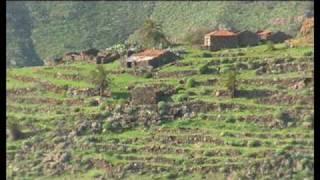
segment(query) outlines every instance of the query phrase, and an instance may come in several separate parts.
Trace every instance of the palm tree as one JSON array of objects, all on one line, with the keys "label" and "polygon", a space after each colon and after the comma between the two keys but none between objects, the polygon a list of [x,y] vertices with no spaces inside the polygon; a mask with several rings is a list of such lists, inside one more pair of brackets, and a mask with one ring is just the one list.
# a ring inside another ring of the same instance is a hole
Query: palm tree
[{"label": "palm tree", "polygon": [[154,47],[158,45],[162,45],[166,46],[169,45],[169,42],[162,31],[162,26],[154,21],[150,19],[147,19],[144,23],[141,29],[138,30],[139,35],[141,39],[141,44],[146,47]]}]

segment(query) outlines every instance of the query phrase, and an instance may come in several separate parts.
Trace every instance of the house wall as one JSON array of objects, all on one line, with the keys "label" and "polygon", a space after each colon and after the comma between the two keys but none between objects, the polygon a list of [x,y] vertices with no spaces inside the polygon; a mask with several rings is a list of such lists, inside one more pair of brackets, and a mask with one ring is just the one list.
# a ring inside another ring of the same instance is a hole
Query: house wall
[{"label": "house wall", "polygon": [[240,33],[238,36],[238,41],[240,46],[253,46],[259,44],[259,40],[260,40],[258,35],[254,34],[256,33],[244,32],[246,33]]},{"label": "house wall", "polygon": [[169,52],[167,53],[162,55],[158,57],[152,59],[148,61],[133,61],[132,63],[132,67],[143,67],[152,66],[154,68],[158,67],[171,62],[175,60],[177,57],[173,54]]},{"label": "house wall", "polygon": [[292,37],[282,32],[279,32],[274,34],[269,37],[269,40],[275,43],[281,43],[285,41],[286,40],[291,38]]},{"label": "house wall", "polygon": [[235,48],[239,46],[238,41],[238,37],[236,36],[222,36],[224,37],[218,36],[212,36],[211,39],[211,45],[209,49],[213,51],[222,49],[227,48]]}]

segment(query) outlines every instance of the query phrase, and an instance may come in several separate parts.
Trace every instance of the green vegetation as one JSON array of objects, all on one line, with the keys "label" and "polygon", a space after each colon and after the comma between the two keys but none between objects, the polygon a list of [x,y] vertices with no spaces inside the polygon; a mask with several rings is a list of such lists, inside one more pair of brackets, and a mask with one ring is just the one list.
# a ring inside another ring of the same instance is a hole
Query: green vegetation
[{"label": "green vegetation", "polygon": [[102,65],[97,65],[97,66],[96,70],[92,71],[91,74],[91,79],[92,81],[96,86],[99,90],[99,95],[102,96],[103,96],[105,89],[109,87],[110,81],[111,80],[107,77],[107,73],[106,71]]},{"label": "green vegetation", "polygon": [[150,19],[147,19],[144,23],[142,27],[138,29],[135,33],[136,33],[136,37],[132,38],[134,39],[128,42],[131,43],[137,44],[143,47],[144,48],[150,48],[157,47],[161,49],[164,48],[168,47],[170,44],[165,35],[162,31],[162,29],[161,25],[154,21]]},{"label": "green vegetation", "polygon": [[236,94],[237,88],[237,72],[234,70],[232,70],[228,73],[227,78],[225,82],[225,86],[229,92],[232,99],[233,98],[234,98]]},{"label": "green vegetation", "polygon": [[[138,28],[142,26],[146,19],[150,19],[162,24],[162,31],[168,36],[168,40],[174,43],[181,42],[185,39],[188,43],[195,42],[200,43],[201,35],[207,31],[223,26],[230,27],[240,30],[246,30],[256,31],[259,29],[269,29],[273,31],[281,30],[295,36],[301,25],[298,17],[314,9],[312,1],[266,2],[245,2],[203,1],[195,3],[193,2],[165,2],[161,1],[139,2],[85,2],[8,2],[6,14],[7,21],[6,40],[7,47],[6,58],[8,66],[22,66],[41,65],[46,57],[60,56],[69,51],[77,51],[94,47],[100,49],[104,49],[115,44],[124,43]],[[278,21],[282,22],[280,25]]]},{"label": "green vegetation", "polygon": [[[101,65],[97,68],[95,64],[78,63],[47,67],[11,68],[7,70],[7,124],[15,123],[19,126],[7,126],[8,137],[6,142],[7,172],[7,179],[92,179],[96,178],[115,179],[214,179],[290,179],[294,177],[298,179],[313,178],[314,162],[313,116],[314,110],[312,85],[313,79],[308,85],[296,89],[291,87],[302,82],[301,77],[312,78],[313,64],[304,53],[312,51],[312,48],[282,48],[284,44],[274,44],[276,51],[265,51],[267,45],[210,52],[186,46],[176,46],[188,52],[176,63],[151,70],[152,78],[136,75],[130,70],[121,68],[119,61]],[[135,86],[147,86],[156,84],[160,86],[159,101],[155,104],[134,104],[130,92]],[[284,59],[282,63],[284,70],[276,75],[267,71],[257,77],[255,70],[261,66],[278,61]],[[112,96],[105,98],[96,96],[100,92],[96,88],[99,84],[92,81],[92,70],[97,82],[103,82],[107,78],[108,90],[112,91]],[[237,88],[240,95],[230,99],[225,90]],[[199,73],[199,67],[209,69],[208,73]],[[224,69],[225,73],[212,73],[214,69]],[[294,67],[302,65],[302,69],[294,68],[287,68],[288,64]],[[236,70],[242,72],[235,76],[232,67]]]}]

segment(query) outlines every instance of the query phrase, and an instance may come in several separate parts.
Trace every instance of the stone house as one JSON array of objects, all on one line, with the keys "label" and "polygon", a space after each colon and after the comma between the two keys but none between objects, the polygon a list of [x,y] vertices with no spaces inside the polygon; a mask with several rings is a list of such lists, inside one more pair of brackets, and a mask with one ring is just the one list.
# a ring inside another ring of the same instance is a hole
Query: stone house
[{"label": "stone house", "polygon": [[243,46],[241,47],[248,46],[253,46],[258,45],[260,40],[258,35],[256,33],[246,30],[245,31],[239,32],[238,35],[238,40],[239,46]]},{"label": "stone house", "polygon": [[120,56],[118,53],[103,53],[99,52],[96,57],[95,60],[96,64],[104,64],[112,62],[117,59],[121,57]]},{"label": "stone house", "polygon": [[268,41],[271,35],[272,35],[272,31],[266,30],[260,30],[256,32],[259,37],[260,41]]},{"label": "stone house", "polygon": [[269,40],[273,42],[274,43],[281,43],[286,41],[287,40],[292,38],[293,37],[283,32],[279,31],[276,31],[278,32],[272,34],[269,38]]},{"label": "stone house", "polygon": [[128,56],[125,61],[125,65],[127,68],[144,67],[150,67],[155,68],[171,62],[172,62],[178,58],[175,54],[169,51],[165,50],[148,49],[141,52]]},{"label": "stone house", "polygon": [[81,52],[80,53],[81,59],[84,60],[91,61],[95,62],[95,59],[99,52],[100,51],[94,48],[90,48],[92,49],[85,50]]},{"label": "stone house", "polygon": [[207,49],[214,51],[227,48],[235,48],[239,46],[238,41],[238,35],[235,33],[230,31],[224,30],[217,30],[219,31],[214,31],[206,34],[204,37],[204,47]]},{"label": "stone house", "polygon": [[81,60],[81,58],[80,53],[76,52],[67,52],[69,53],[65,53],[63,57],[63,60],[66,61],[76,61]]},{"label": "stone house", "polygon": [[274,33],[273,32],[268,30],[263,30],[265,31],[258,31],[257,33],[260,38],[261,41],[263,42],[270,41],[274,43],[280,43],[284,42],[289,39],[293,37],[281,31],[278,31]]}]

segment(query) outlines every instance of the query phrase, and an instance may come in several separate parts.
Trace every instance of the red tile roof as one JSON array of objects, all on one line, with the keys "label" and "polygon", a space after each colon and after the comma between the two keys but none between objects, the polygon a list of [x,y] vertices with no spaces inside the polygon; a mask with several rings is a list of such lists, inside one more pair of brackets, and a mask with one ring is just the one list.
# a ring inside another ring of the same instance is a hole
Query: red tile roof
[{"label": "red tile roof", "polygon": [[257,34],[260,35],[267,35],[272,33],[273,32],[268,30],[264,30],[262,31],[258,31]]},{"label": "red tile roof", "polygon": [[145,50],[139,53],[133,55],[136,56],[150,56],[154,57],[159,56],[165,53],[167,51],[163,50],[162,50],[149,49]]},{"label": "red tile roof", "polygon": [[207,34],[205,35],[214,36],[236,36],[237,34],[233,32],[225,30],[217,30],[219,31],[214,31]]}]

